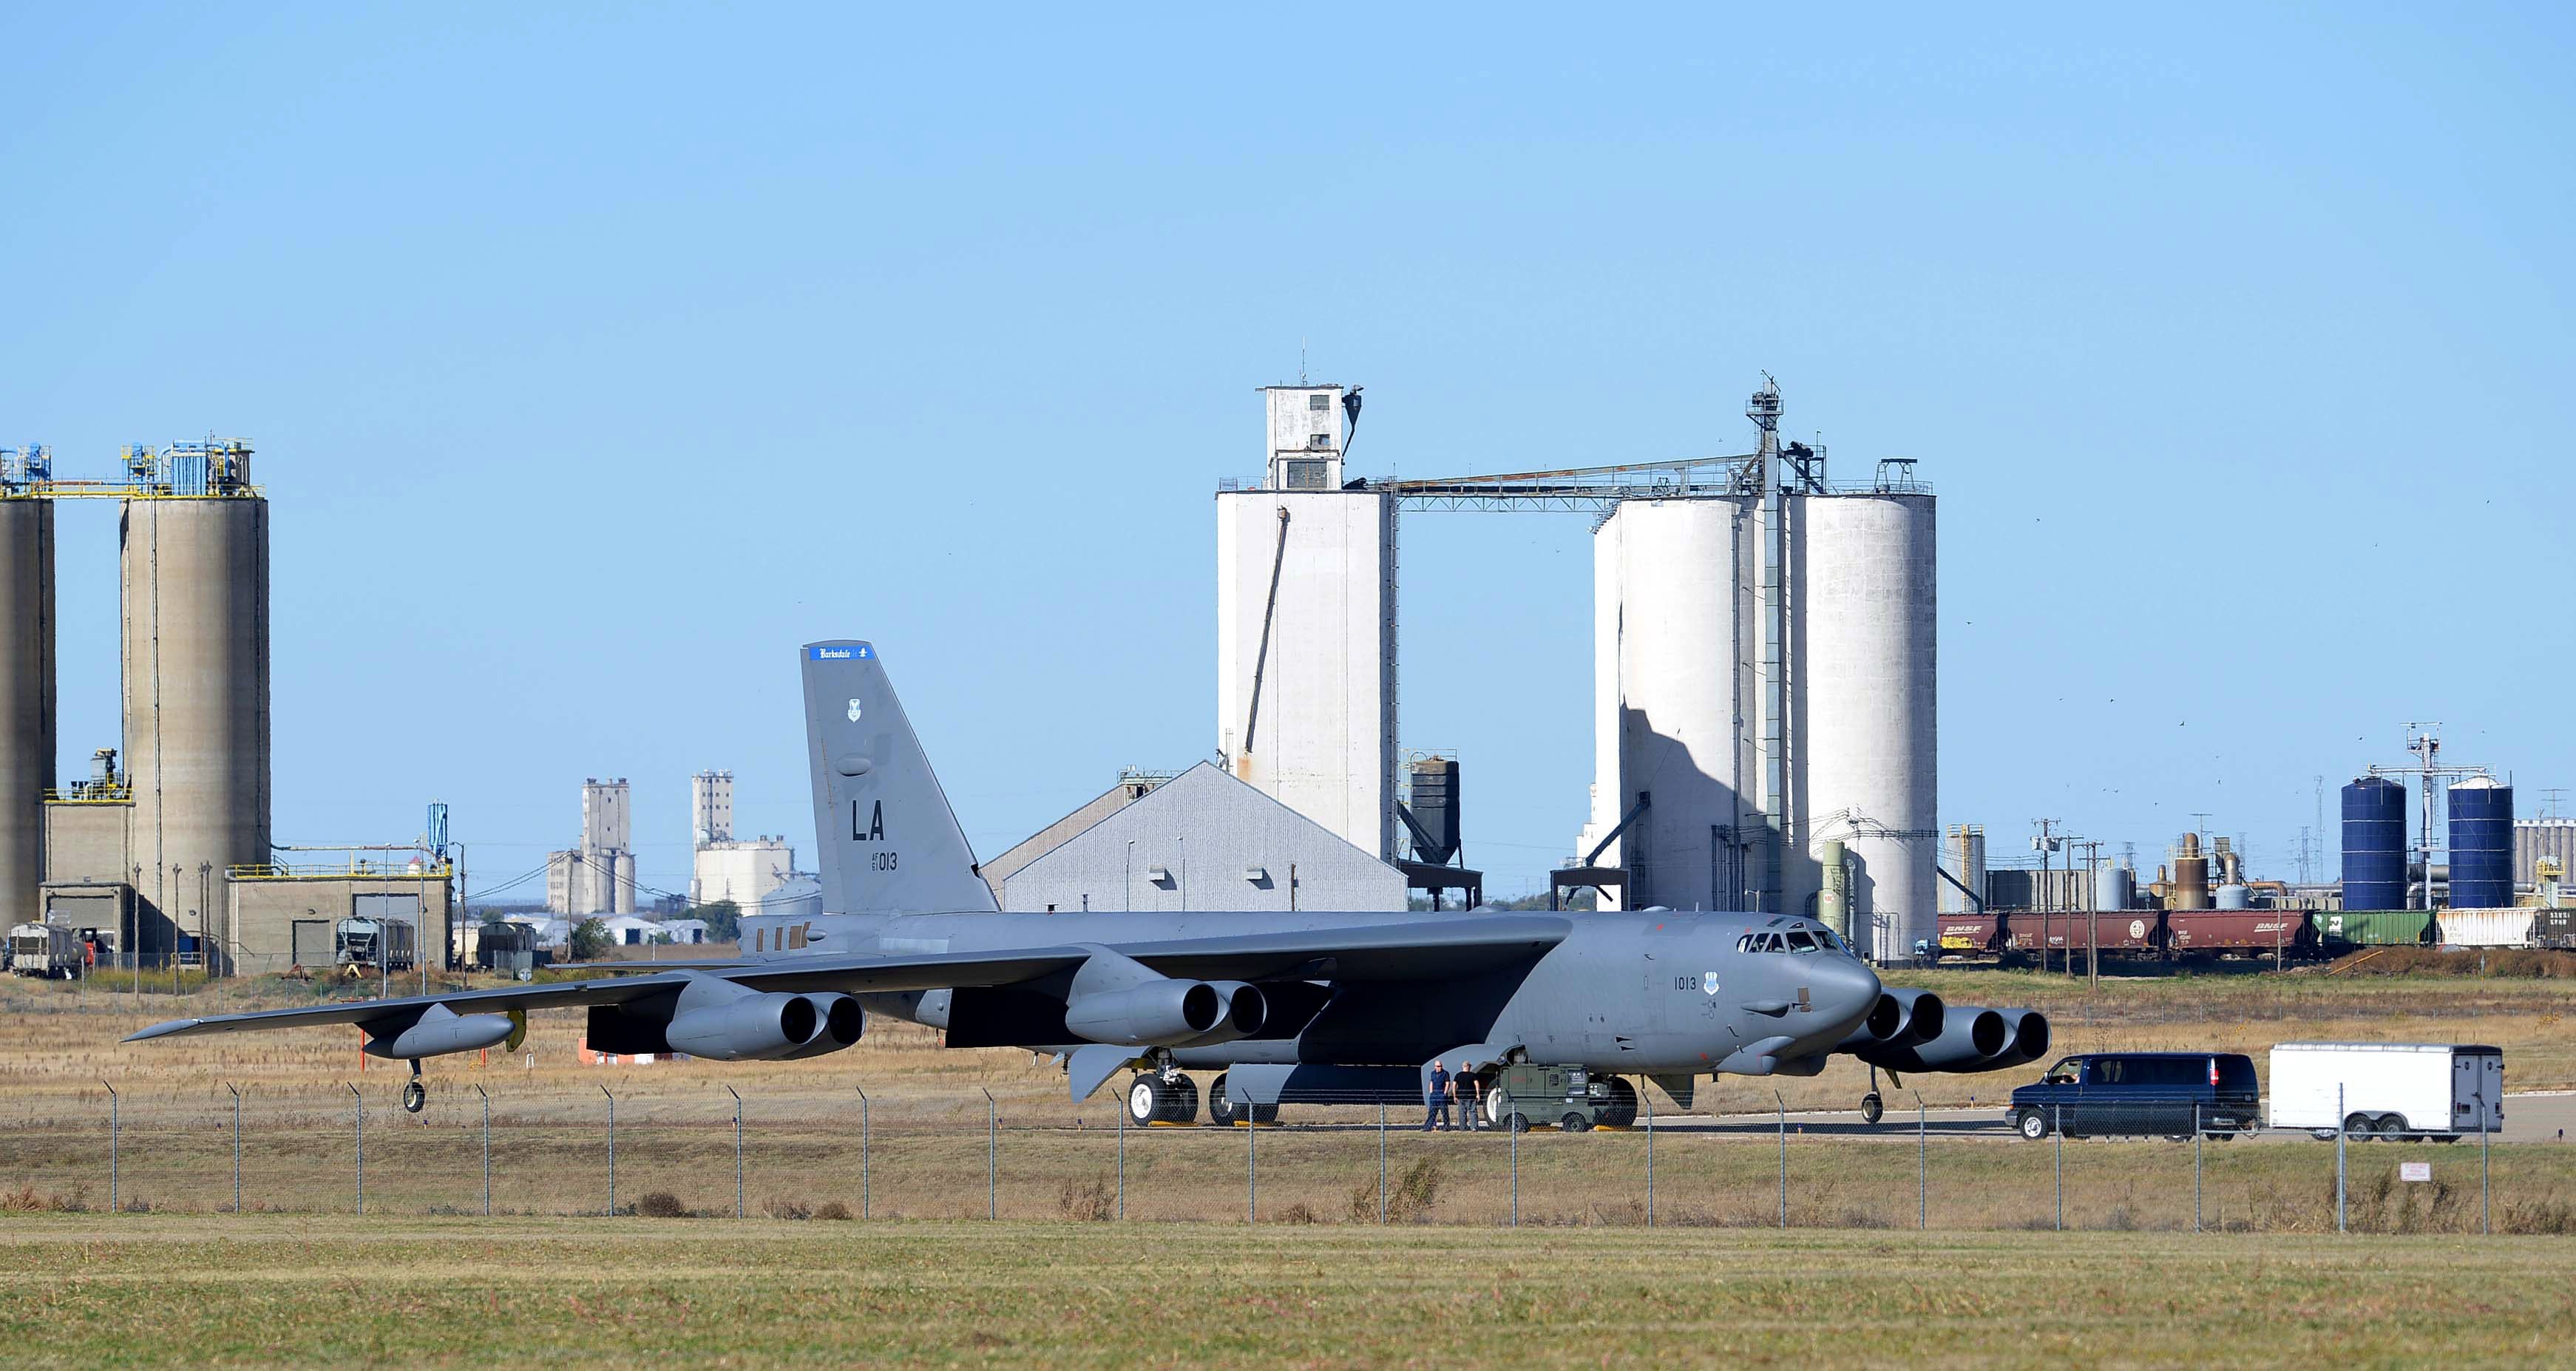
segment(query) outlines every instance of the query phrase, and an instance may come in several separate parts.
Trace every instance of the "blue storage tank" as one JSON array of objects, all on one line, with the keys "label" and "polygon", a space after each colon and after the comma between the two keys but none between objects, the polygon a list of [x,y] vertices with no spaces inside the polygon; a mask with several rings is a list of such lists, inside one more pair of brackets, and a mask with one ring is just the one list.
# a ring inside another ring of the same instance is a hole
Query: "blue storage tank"
[{"label": "blue storage tank", "polygon": [[2499,909],[2513,905],[2513,787],[2492,777],[2478,776],[2460,781],[2449,790],[2450,906],[2459,909]]},{"label": "blue storage tank", "polygon": [[2406,795],[2403,785],[2383,777],[2362,777],[2342,789],[2343,907],[2355,911],[2397,910],[2407,908]]}]

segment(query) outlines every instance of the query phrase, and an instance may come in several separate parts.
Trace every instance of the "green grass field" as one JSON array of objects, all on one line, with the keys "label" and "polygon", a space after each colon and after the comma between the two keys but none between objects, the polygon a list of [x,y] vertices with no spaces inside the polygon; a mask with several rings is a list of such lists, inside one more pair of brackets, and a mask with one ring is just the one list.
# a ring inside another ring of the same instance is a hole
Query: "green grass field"
[{"label": "green grass field", "polygon": [[1080,1223],[744,1223],[690,1220],[386,1220],[47,1216],[0,1221],[0,1329],[13,1365],[271,1364],[604,1365],[680,1357],[738,1365],[904,1362],[970,1366],[1391,1365],[1487,1360],[1515,1365],[1815,1365],[1846,1357],[1896,1365],[2537,1365],[2563,1355],[2576,1330],[2562,1275],[2573,1251],[2566,1239],[2105,1234],[1912,1234],[1706,1230],[1494,1230]]}]

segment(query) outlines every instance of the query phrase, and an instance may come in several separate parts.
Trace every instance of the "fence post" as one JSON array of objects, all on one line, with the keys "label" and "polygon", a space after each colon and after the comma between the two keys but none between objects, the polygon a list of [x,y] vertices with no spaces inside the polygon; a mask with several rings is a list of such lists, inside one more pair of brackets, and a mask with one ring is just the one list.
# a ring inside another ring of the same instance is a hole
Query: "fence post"
[{"label": "fence post", "polygon": [[2056,1218],[2056,1230],[2062,1232],[2064,1228],[2063,1151],[2062,1104],[2052,1104],[2052,1135],[2054,1158]]},{"label": "fence post", "polygon": [[2201,1115],[2201,1106],[2196,1103],[2194,1109],[2193,1141],[2194,1151],[2194,1229],[2195,1233],[2203,1231],[2203,1139]]},{"label": "fence post", "polygon": [[725,1087],[733,1098],[736,1130],[737,1219],[745,1218],[744,1191],[743,1106],[740,1094],[728,1083]]},{"label": "fence post", "polygon": [[483,1214],[488,1218],[491,1213],[491,1172],[490,1109],[488,1093],[478,1082],[475,1087],[481,1100],[482,1116],[482,1160]]},{"label": "fence post", "polygon": [[119,1155],[120,1115],[119,1096],[113,1085],[102,1078],[101,1082],[111,1096],[111,1159],[110,1210],[112,1214],[121,1212],[119,1204]]},{"label": "fence post", "polygon": [[1638,1093],[1646,1118],[1646,1165],[1647,1197],[1646,1211],[1647,1225],[1650,1229],[1656,1225],[1654,1135],[1651,1092],[1641,1088]]},{"label": "fence post", "polygon": [[988,1105],[988,1221],[997,1217],[997,1182],[998,1122],[997,1105],[988,1089],[983,1089]]},{"label": "fence post", "polygon": [[[1382,1226],[1387,1222],[1388,1212],[1387,1184],[1388,1176],[1387,1127],[1386,1104],[1381,1100],[1378,1107],[1379,1174],[1378,1221]],[[1517,1148],[1515,1139],[1514,1162],[1514,1208],[1516,1217],[1518,1198]]]},{"label": "fence post", "polygon": [[1116,1207],[1116,1217],[1123,1222],[1125,1215],[1125,1183],[1124,1179],[1128,1106],[1122,1098],[1117,1110]]},{"label": "fence post", "polygon": [[2346,1186],[2346,1150],[2345,1089],[2339,1083],[2336,1129],[2336,1216],[2338,1233],[2347,1232]]},{"label": "fence post", "polygon": [[242,1191],[241,1174],[242,1152],[242,1116],[241,1095],[237,1088],[227,1081],[226,1086],[231,1093],[234,1101],[234,1128],[235,1140],[233,1164],[234,1198],[233,1212],[237,1215],[242,1212]]},{"label": "fence post", "polygon": [[858,1094],[862,1110],[862,1221],[870,1219],[872,1198],[870,1165],[871,1155],[870,1102],[863,1088],[854,1087]]},{"label": "fence post", "polygon": [[1918,1091],[1912,1091],[1918,1106],[1918,1231],[1928,1231],[1928,1116]]},{"label": "fence post", "polygon": [[1788,1216],[1788,1163],[1785,1102],[1779,1092],[1775,1090],[1775,1101],[1779,1110],[1779,1151],[1780,1173],[1779,1208],[1779,1227],[1785,1230]]},{"label": "fence post", "polygon": [[[1511,1227],[1518,1228],[1520,1220],[1520,1175],[1518,1157],[1518,1145],[1522,1129],[1515,1121],[1519,1116],[1516,1111],[1507,1112],[1504,1126],[1510,1139],[1511,1171]],[[1381,1180],[1380,1223],[1385,1223],[1385,1180],[1382,1131],[1381,1136]]]},{"label": "fence post", "polygon": [[351,1092],[355,1101],[353,1131],[355,1143],[355,1167],[357,1212],[362,1216],[364,1212],[363,1125],[363,1097],[355,1083],[344,1083]]},{"label": "fence post", "polygon": [[1247,1103],[1245,1110],[1245,1123],[1247,1135],[1247,1224],[1257,1224],[1257,1141],[1258,1121],[1251,1105]]},{"label": "fence post", "polygon": [[607,1124],[607,1212],[611,1217],[616,1214],[615,1195],[615,1166],[616,1156],[615,1139],[614,1096],[603,1083],[599,1087],[608,1101]]}]

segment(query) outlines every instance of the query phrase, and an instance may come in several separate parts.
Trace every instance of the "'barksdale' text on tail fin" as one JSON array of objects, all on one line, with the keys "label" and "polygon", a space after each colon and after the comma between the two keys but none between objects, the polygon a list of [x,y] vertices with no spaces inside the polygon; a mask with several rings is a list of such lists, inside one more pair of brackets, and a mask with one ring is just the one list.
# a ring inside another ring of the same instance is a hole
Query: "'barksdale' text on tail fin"
[{"label": "'barksdale' text on tail fin", "polygon": [[837,640],[806,644],[800,652],[824,909],[827,913],[993,912],[998,907],[871,643]]}]

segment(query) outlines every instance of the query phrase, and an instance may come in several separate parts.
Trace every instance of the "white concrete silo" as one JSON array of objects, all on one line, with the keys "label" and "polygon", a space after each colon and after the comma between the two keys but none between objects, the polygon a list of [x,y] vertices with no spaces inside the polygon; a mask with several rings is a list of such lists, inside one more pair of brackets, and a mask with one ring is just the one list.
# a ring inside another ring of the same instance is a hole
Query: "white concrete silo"
[{"label": "white concrete silo", "polygon": [[1937,697],[1935,508],[1928,493],[1798,494],[1789,498],[1791,617],[1790,682],[1793,780],[1791,908],[1801,908],[1822,842],[1840,838],[1851,853],[1854,931],[1870,955],[1883,960],[1907,955],[1916,940],[1934,937],[1937,912]]},{"label": "white concrete silo", "polygon": [[1595,533],[1595,700],[1596,772],[1590,821],[1578,839],[1577,859],[1589,854],[1648,795],[1652,801],[1598,857],[1598,864],[1628,869],[1626,889],[1603,891],[1604,907],[1745,908],[1756,904],[1758,841],[1762,818],[1751,723],[1759,696],[1753,669],[1759,625],[1750,594],[1758,564],[1758,502],[1749,497],[1623,501]]},{"label": "white concrete silo", "polygon": [[1217,493],[1217,736],[1219,753],[1237,777],[1383,860],[1397,853],[1396,785],[1397,736],[1396,503],[1387,492],[1343,489],[1344,389],[1333,385],[1265,386],[1267,446],[1264,483],[1256,489],[1224,488]]}]

